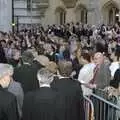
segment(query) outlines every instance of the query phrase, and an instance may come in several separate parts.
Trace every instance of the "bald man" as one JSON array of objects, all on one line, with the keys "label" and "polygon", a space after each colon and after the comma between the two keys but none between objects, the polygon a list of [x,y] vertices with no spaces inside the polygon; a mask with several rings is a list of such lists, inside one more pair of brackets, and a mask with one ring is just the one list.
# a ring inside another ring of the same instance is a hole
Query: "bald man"
[{"label": "bald man", "polygon": [[104,89],[105,87],[109,85],[111,78],[110,70],[109,69],[109,65],[105,63],[104,59],[104,55],[102,53],[98,52],[96,54],[95,52],[94,59],[94,63],[95,63],[97,67],[96,66],[96,70],[94,74],[94,79],[93,77],[94,81],[94,84],[96,84],[96,88]]}]

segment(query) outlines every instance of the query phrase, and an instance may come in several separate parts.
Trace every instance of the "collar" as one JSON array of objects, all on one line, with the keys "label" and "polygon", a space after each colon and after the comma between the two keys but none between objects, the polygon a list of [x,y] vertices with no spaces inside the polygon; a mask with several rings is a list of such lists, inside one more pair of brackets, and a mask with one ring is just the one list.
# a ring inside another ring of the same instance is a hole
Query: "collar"
[{"label": "collar", "polygon": [[0,90],[4,91],[5,90],[0,84]]},{"label": "collar", "polygon": [[53,55],[54,53],[55,52],[51,52],[50,55]]},{"label": "collar", "polygon": [[40,88],[45,87],[49,87],[50,89],[50,85],[48,84],[47,84],[40,85]]},{"label": "collar", "polygon": [[29,63],[25,62],[22,64],[27,65],[32,65]]},{"label": "collar", "polygon": [[71,78],[69,77],[64,77],[60,75],[58,75],[59,79],[67,78]]}]

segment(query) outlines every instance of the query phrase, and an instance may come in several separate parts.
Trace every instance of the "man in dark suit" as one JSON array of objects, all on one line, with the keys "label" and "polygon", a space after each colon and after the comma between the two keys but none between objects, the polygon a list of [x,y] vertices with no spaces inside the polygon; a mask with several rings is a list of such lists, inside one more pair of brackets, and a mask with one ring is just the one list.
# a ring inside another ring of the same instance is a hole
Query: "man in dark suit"
[{"label": "man in dark suit", "polygon": [[59,67],[60,75],[59,80],[54,80],[51,85],[51,87],[59,93],[59,96],[57,97],[56,104],[57,109],[56,114],[56,115],[58,119],[59,120],[85,120],[84,112],[83,99],[83,95],[80,83],[79,82],[74,80],[69,77],[72,72],[72,64],[71,62],[63,61],[59,63]]},{"label": "man in dark suit", "polygon": [[17,107],[16,97],[12,94],[6,91],[6,89],[9,85],[11,80],[11,76],[13,73],[13,69],[10,65],[6,64],[0,64],[0,120],[19,120],[18,114]]},{"label": "man in dark suit", "polygon": [[37,75],[40,87],[39,89],[33,92],[26,94],[25,99],[23,105],[23,120],[57,120],[55,114],[56,112],[55,103],[57,95],[57,93],[51,89],[50,84],[52,81],[54,77],[54,76],[48,69],[44,68],[42,68],[38,73]]},{"label": "man in dark suit", "polygon": [[17,67],[15,68],[13,77],[14,79],[15,80],[21,83],[21,84],[23,88],[23,90],[25,94],[30,91],[35,90],[39,87],[39,86],[36,75],[37,75],[38,67],[37,68],[35,64],[34,66],[33,59],[34,61],[34,57],[32,53],[28,51],[27,51],[23,53],[22,57],[23,65],[19,67]]},{"label": "man in dark suit", "polygon": [[0,42],[0,63],[7,63],[7,59],[6,59],[4,50]]}]

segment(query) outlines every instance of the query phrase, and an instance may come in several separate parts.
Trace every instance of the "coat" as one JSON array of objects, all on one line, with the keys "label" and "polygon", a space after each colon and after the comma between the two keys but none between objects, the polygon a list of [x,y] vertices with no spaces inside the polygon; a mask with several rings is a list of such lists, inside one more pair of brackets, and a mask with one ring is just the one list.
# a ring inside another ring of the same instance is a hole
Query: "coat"
[{"label": "coat", "polygon": [[37,78],[37,74],[38,68],[35,67],[35,66],[28,64],[23,64],[22,66],[15,68],[13,78],[14,80],[21,83],[23,90],[25,94],[30,91],[36,90],[39,86]]},{"label": "coat", "polygon": [[109,67],[109,65],[105,63],[103,63],[100,67],[97,73],[97,75],[96,73],[94,80],[95,78],[95,84],[96,84],[98,89],[103,89],[108,86],[109,86],[111,78],[111,73]]},{"label": "coat", "polygon": [[21,119],[22,115],[22,108],[24,96],[23,90],[20,83],[19,83],[15,81],[11,81],[9,86],[8,87],[8,91],[16,96],[17,104],[19,116]]},{"label": "coat", "polygon": [[57,94],[57,93],[50,88],[48,87],[43,87],[41,88],[36,91],[26,94],[23,105],[23,120],[57,120],[55,115],[56,111],[55,106],[55,102]]},{"label": "coat", "polygon": [[83,99],[83,95],[80,83],[77,81],[73,80],[69,78],[63,78],[59,80],[54,80],[51,85],[52,88],[58,92],[58,96],[56,102],[57,110],[56,115],[58,119],[59,120],[85,120],[84,106],[83,101],[84,103]]},{"label": "coat", "polygon": [[16,97],[12,94],[8,92],[1,87],[0,88],[0,120],[19,120],[18,114],[17,107]]}]

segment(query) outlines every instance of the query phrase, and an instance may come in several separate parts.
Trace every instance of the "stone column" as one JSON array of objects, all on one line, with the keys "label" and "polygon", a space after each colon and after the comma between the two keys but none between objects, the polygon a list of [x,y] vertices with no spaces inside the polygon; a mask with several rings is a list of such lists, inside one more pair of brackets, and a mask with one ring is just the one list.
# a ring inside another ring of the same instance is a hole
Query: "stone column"
[{"label": "stone column", "polygon": [[12,29],[12,0],[0,0],[0,30],[6,32],[13,30]]},{"label": "stone column", "polygon": [[94,9],[89,9],[88,12],[87,16],[88,24],[95,25],[95,21],[96,23],[95,18],[95,14]]},{"label": "stone column", "polygon": [[74,10],[74,8],[67,8],[66,17],[66,22],[68,23],[72,22],[76,22],[76,18]]},{"label": "stone column", "polygon": [[115,16],[116,18],[115,12],[115,8],[112,9],[113,13],[113,14],[112,18],[113,16],[112,21],[113,23],[111,24],[115,24]]}]

